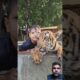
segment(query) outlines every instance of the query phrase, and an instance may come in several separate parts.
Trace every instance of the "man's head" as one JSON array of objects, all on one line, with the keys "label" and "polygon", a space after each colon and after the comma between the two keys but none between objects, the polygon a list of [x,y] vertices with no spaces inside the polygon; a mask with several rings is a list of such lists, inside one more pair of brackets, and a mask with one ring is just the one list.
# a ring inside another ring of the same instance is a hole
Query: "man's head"
[{"label": "man's head", "polygon": [[10,33],[11,40],[14,46],[17,48],[17,13],[18,9],[17,0],[5,0],[4,7],[4,13],[5,11],[4,16],[4,20],[6,31]]},{"label": "man's head", "polygon": [[61,74],[61,64],[58,62],[54,62],[52,65],[52,74],[53,72],[54,76],[59,76],[57,75]]}]

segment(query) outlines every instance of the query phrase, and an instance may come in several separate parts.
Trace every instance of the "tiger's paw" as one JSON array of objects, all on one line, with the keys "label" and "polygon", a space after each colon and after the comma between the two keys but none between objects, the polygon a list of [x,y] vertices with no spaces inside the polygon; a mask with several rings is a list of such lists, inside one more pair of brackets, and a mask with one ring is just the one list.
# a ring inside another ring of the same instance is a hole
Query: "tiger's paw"
[{"label": "tiger's paw", "polygon": [[42,63],[42,59],[37,60],[36,58],[36,60],[32,59],[32,62],[35,64],[41,64]]}]

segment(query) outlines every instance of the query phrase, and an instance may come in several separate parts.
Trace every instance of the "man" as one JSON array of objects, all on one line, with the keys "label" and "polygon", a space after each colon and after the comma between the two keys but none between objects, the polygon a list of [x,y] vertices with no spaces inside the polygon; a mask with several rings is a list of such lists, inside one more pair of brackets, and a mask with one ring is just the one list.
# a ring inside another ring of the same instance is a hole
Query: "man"
[{"label": "man", "polygon": [[17,4],[17,0],[4,0],[3,5],[2,3],[3,7],[3,11],[2,22],[2,26],[0,27],[2,27],[4,32],[1,32],[0,39],[0,80],[17,80],[17,12],[18,8]]},{"label": "man", "polygon": [[48,75],[47,80],[64,80],[62,79],[61,68],[61,64],[57,62],[54,62],[52,65],[52,74]]}]

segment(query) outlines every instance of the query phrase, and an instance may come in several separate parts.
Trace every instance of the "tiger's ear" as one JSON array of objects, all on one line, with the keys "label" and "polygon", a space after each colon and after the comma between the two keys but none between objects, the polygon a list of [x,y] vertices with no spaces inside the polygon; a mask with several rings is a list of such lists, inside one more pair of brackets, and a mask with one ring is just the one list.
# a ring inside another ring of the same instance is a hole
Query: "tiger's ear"
[{"label": "tiger's ear", "polygon": [[59,38],[60,35],[62,35],[63,31],[61,30],[58,31],[54,33],[56,39]]}]

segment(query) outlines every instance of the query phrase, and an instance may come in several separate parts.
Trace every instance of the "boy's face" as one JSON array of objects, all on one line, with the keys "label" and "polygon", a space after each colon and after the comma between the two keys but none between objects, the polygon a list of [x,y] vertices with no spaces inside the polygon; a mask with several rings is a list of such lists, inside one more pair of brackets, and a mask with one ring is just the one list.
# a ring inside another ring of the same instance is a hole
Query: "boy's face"
[{"label": "boy's face", "polygon": [[60,65],[55,65],[52,67],[52,71],[55,76],[59,76],[57,75],[61,74],[61,69]]},{"label": "boy's face", "polygon": [[8,33],[9,32],[10,32],[10,36],[13,43],[16,48],[17,46],[17,14],[18,6],[16,4],[12,9],[9,16],[5,19],[5,23],[7,23],[5,25]]},{"label": "boy's face", "polygon": [[37,34],[36,29],[32,28],[34,29],[31,29],[30,33],[29,31],[29,36],[32,42],[37,42]]}]

